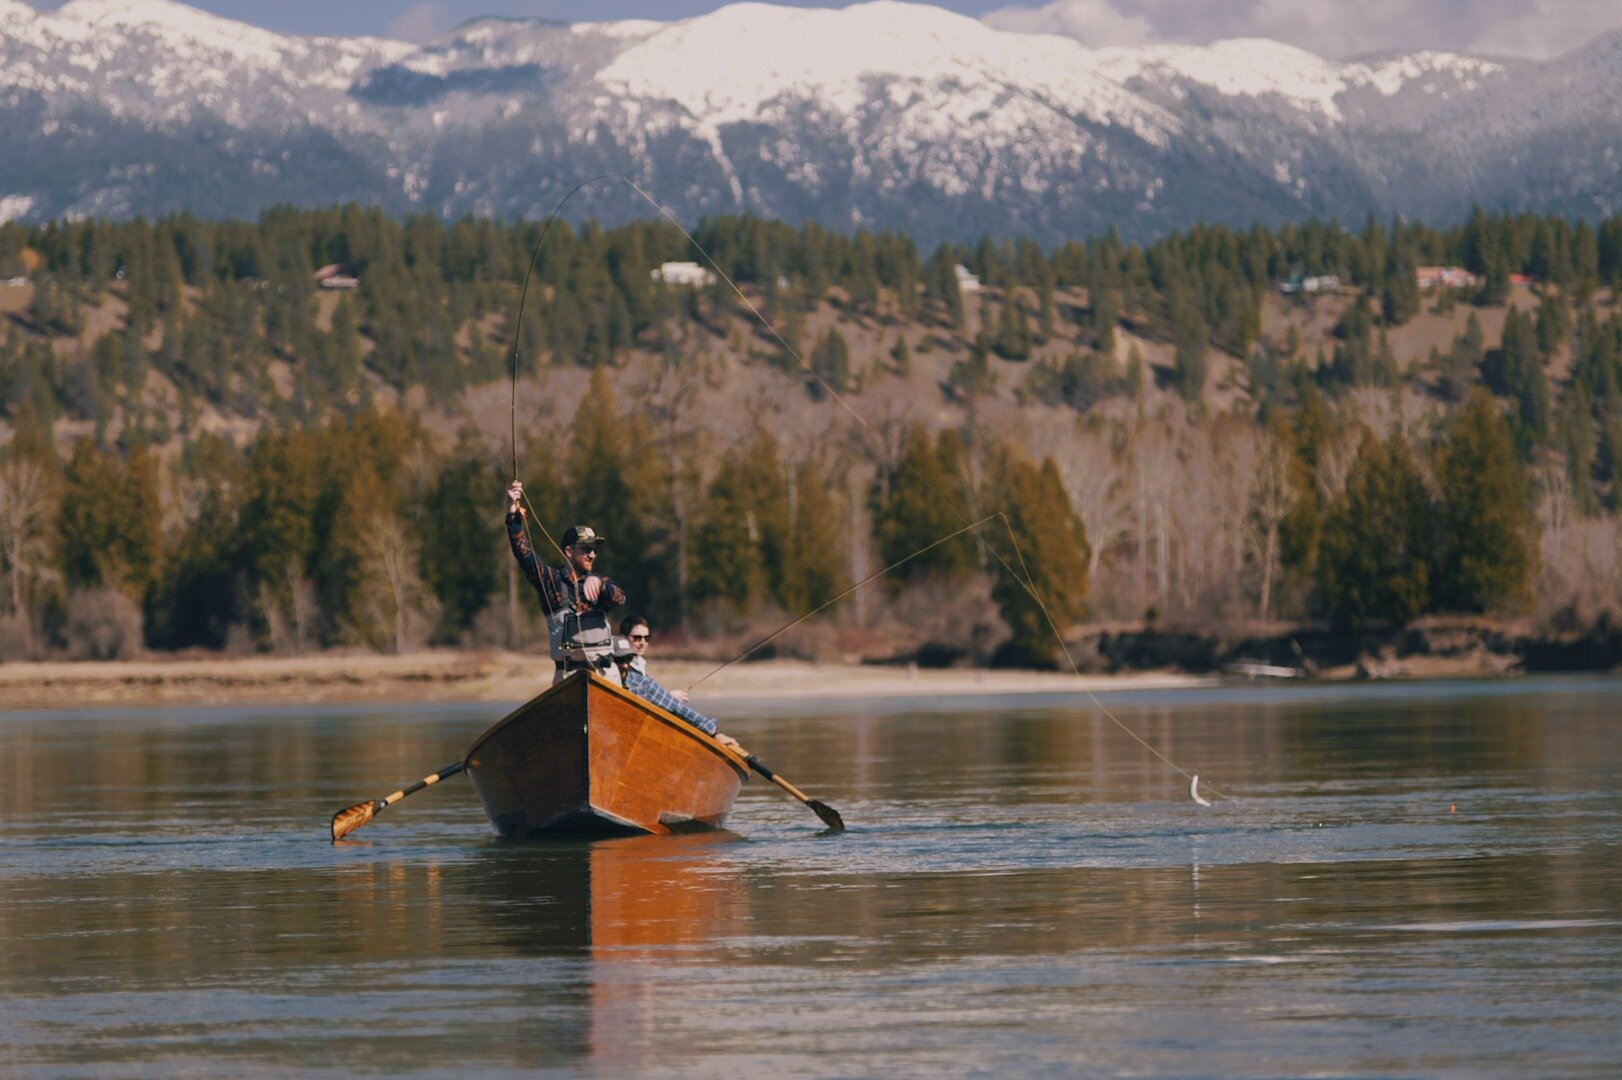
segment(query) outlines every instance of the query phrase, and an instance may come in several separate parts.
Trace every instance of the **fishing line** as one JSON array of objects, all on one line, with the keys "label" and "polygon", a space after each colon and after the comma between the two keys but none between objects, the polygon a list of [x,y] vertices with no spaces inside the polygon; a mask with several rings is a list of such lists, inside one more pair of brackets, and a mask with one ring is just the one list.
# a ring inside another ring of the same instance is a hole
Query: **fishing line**
[{"label": "fishing line", "polygon": [[510,365],[511,369],[510,428],[513,480],[518,480],[516,445],[516,391],[517,369],[525,304],[528,288],[540,253],[551,228],[566,203],[583,188],[598,181],[611,178],[624,179],[616,174],[601,174],[580,182],[559,201],[548,216],[532,253],[522,286],[515,324]]},{"label": "fishing line", "polygon": [[[524,301],[530,278],[546,236],[564,205],[586,186],[605,180],[617,180],[630,188],[671,224],[689,243],[780,346],[829,397],[871,435],[879,436],[874,427],[791,346],[707,251],[675,216],[633,181],[618,173],[605,173],[580,182],[561,199],[548,218],[532,255],[521,296],[514,337],[512,372],[512,438],[514,475],[516,479],[516,387],[517,359]],[[893,565],[898,566],[950,539],[979,527],[996,517],[1002,518],[1024,573],[1018,571],[989,543],[985,548],[1036,603],[1074,674],[1080,677],[1080,671],[1046,603],[1039,594],[1012,527],[1003,512],[972,523]],[[1085,688],[1088,697],[1104,716],[1176,773],[1190,780],[1190,798],[1202,805],[1209,805],[1199,794],[1198,775],[1182,769],[1104,706],[1090,688]],[[962,519],[969,516],[903,456],[901,463],[938,501]],[[704,676],[694,686],[830,605],[826,605],[800,617]],[[889,567],[864,579],[835,599],[840,599],[895,567]],[[1237,800],[1207,786],[1209,791],[1232,802]]]},{"label": "fishing line", "polygon": [[[1080,676],[1080,670],[1048,607],[1036,589],[1021,549],[1006,513],[1000,513],[994,516],[1001,518],[1025,575],[1019,583],[1037,604],[1074,674]],[[1199,794],[1200,785],[1198,773],[1188,773],[1111,712],[1089,687],[1084,687],[1085,693],[1097,709],[1152,755],[1172,770],[1190,781],[1190,797],[1203,807],[1212,805]],[[1240,800],[1206,784],[1206,790],[1225,800],[1236,802]]]}]

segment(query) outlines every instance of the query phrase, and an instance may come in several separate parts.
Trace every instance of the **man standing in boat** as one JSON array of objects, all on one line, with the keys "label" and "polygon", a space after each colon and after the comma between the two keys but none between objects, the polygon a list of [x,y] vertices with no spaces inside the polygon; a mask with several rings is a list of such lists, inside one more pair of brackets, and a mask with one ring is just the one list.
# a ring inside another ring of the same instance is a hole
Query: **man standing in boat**
[{"label": "man standing in boat", "polygon": [[554,685],[575,671],[592,670],[612,682],[621,683],[620,674],[612,659],[613,639],[608,613],[625,602],[625,592],[609,579],[594,572],[598,549],[605,542],[590,526],[578,525],[566,529],[561,539],[565,561],[560,567],[543,566],[535,555],[525,525],[522,483],[515,480],[506,491],[508,506],[506,525],[511,549],[521,569],[536,591],[547,619],[549,650],[555,665]]},{"label": "man standing in boat", "polygon": [[634,663],[638,658],[629,639],[623,636],[614,637],[612,655],[623,685],[633,693],[711,735],[721,744],[735,748],[739,745],[735,739],[718,731],[718,722],[699,713],[686,703],[686,695],[682,693],[681,700],[642,671],[637,670]]}]

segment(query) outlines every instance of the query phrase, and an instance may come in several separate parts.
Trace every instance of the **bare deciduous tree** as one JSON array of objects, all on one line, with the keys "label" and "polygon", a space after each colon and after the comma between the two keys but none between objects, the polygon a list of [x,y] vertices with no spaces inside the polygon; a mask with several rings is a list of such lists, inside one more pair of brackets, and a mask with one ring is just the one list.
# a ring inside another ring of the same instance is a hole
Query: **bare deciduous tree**
[{"label": "bare deciduous tree", "polygon": [[1257,549],[1259,581],[1258,615],[1265,620],[1271,616],[1272,587],[1278,568],[1281,525],[1296,503],[1295,487],[1291,480],[1292,454],[1290,446],[1273,432],[1267,432],[1263,436],[1250,503],[1250,516],[1253,540]]},{"label": "bare deciduous tree", "polygon": [[305,577],[298,559],[290,559],[284,568],[280,588],[270,581],[261,582],[255,605],[258,614],[263,621],[273,650],[279,653],[301,653],[316,646],[316,632],[320,617],[319,603],[313,583]]},{"label": "bare deciduous tree", "polygon": [[1105,557],[1132,537],[1132,519],[1125,476],[1115,456],[1109,431],[1078,430],[1058,444],[1060,448],[1054,455],[1064,487],[1073,507],[1083,522],[1091,549],[1089,578],[1095,577]]},{"label": "bare deciduous tree", "polygon": [[401,521],[390,513],[379,510],[365,532],[369,539],[361,569],[363,584],[353,613],[354,625],[347,628],[355,637],[372,645],[391,647],[396,654],[408,652],[424,642],[438,614],[436,601],[420,576],[417,542]]},{"label": "bare deciduous tree", "polygon": [[34,647],[34,616],[31,602],[34,585],[49,574],[51,525],[56,509],[51,475],[43,464],[31,458],[14,454],[0,463],[0,570],[7,576],[9,611],[22,626],[25,649],[31,653]]}]

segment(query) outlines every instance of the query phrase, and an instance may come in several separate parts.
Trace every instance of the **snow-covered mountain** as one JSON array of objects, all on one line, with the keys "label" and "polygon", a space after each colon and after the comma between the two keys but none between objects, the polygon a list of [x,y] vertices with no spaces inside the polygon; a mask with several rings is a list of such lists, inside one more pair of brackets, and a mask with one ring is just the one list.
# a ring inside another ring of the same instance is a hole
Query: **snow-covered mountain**
[{"label": "snow-covered mountain", "polygon": [[[250,215],[275,202],[322,204],[350,200],[454,214],[541,214],[581,178],[610,170],[628,175],[682,217],[740,211],[847,226],[905,227],[927,241],[991,230],[1054,238],[1087,234],[1115,222],[1125,235],[1146,236],[1201,220],[1272,222],[1311,214],[1458,217],[1473,203],[1594,215],[1619,209],[1622,188],[1622,33],[1548,64],[1427,52],[1338,63],[1273,41],[1237,40],[1202,46],[1090,49],[1066,38],[1008,33],[935,7],[884,0],[831,11],[740,3],[688,21],[571,24],[479,18],[424,47],[383,40],[281,36],[164,0],[73,0],[54,13],[0,0],[0,218],[167,212]],[[650,212],[628,189],[605,184],[585,191],[574,209],[612,220]]]}]

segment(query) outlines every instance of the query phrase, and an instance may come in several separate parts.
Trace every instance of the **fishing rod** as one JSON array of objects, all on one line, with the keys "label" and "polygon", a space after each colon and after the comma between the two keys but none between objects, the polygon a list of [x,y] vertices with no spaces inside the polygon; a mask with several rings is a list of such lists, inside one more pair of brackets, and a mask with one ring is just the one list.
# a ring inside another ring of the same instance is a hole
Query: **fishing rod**
[{"label": "fishing rod", "polygon": [[[512,425],[513,471],[516,480],[516,391],[517,361],[524,300],[539,253],[553,222],[573,196],[591,184],[612,180],[626,185],[676,228],[761,325],[823,392],[869,434],[878,437],[878,432],[781,334],[696,238],[668,210],[632,180],[618,173],[604,173],[579,182],[561,199],[550,214],[533,251],[520,299],[512,353]],[[986,552],[1005,569],[1013,580],[1038,606],[1073,675],[1081,678],[1081,671],[1050,610],[1037,588],[1007,514],[1001,512],[971,524],[893,565],[899,565],[946,541],[1000,517],[1020,565],[1019,571],[991,544],[984,545]],[[1211,804],[1200,795],[1199,777],[1174,763],[1104,705],[1089,686],[1083,689],[1096,709],[1158,760],[1190,782],[1190,798],[1203,807]],[[938,489],[917,467],[903,457],[901,464],[944,506],[961,519],[969,517],[958,504]],[[826,605],[794,620],[702,677],[693,686],[756,650],[805,619],[830,605]],[[835,599],[841,599],[895,566],[868,577]],[[1206,791],[1235,803],[1237,799],[1207,784]]]}]

